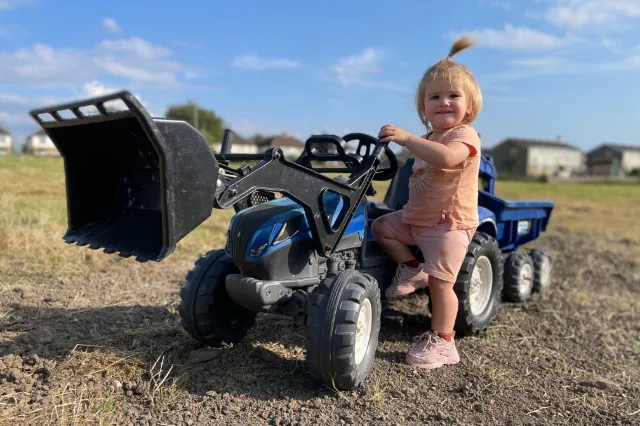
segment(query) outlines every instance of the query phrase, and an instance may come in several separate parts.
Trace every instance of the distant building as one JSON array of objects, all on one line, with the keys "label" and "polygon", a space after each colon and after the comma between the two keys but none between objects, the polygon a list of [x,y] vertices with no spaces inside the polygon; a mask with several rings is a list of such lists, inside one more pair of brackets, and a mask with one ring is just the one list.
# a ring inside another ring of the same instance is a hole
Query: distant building
[{"label": "distant building", "polygon": [[257,144],[257,152],[264,152],[268,149],[277,147],[283,150],[284,156],[290,159],[297,159],[304,149],[305,145],[302,141],[288,134],[281,134],[276,136],[266,138]]},{"label": "distant building", "polygon": [[508,138],[497,145],[486,151],[492,156],[499,176],[524,177],[569,177],[573,175],[583,173],[585,168],[585,155],[580,148],[565,143],[560,140],[541,140],[518,138]]},{"label": "distant building", "polygon": [[23,153],[28,155],[41,156],[59,156],[60,154],[56,147],[43,129],[39,129],[27,137],[25,144],[23,146]]},{"label": "distant building", "polygon": [[[232,145],[229,153],[238,154],[253,154],[257,153],[257,146],[253,143],[249,141],[234,133],[233,134]],[[222,142],[217,142],[212,144],[215,153],[220,153],[222,148]]]},{"label": "distant building", "polygon": [[640,145],[628,145],[609,143],[604,143],[590,151],[586,155],[586,162],[589,175],[600,176],[623,177],[640,173]]},{"label": "distant building", "polygon": [[13,138],[11,134],[6,130],[0,126],[0,155],[3,156],[11,155],[13,146]]}]

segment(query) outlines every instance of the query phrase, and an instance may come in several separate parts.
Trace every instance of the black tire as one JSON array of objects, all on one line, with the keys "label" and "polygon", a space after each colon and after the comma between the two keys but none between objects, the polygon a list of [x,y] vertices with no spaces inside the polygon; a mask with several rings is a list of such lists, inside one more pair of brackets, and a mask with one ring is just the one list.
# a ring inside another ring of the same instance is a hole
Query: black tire
[{"label": "black tire", "polygon": [[539,249],[532,249],[529,253],[532,259],[534,267],[533,292],[536,293],[540,293],[548,289],[551,283],[553,275],[553,264],[551,255],[548,251]]},{"label": "black tire", "polygon": [[504,280],[503,297],[508,301],[516,303],[523,302],[529,298],[533,292],[534,272],[534,262],[530,255],[526,252],[513,252],[507,258],[504,269]]},{"label": "black tire", "polygon": [[225,288],[225,277],[229,274],[238,272],[236,267],[222,249],[211,251],[196,261],[195,266],[187,275],[186,283],[180,290],[181,303],[178,308],[179,315],[182,319],[181,324],[190,336],[201,343],[210,346],[219,347],[225,344],[235,344],[245,337],[248,331],[255,323],[256,313],[243,308],[230,298]]},{"label": "black tire", "polygon": [[[356,389],[368,376],[377,350],[381,312],[380,291],[376,280],[369,275],[348,269],[334,276],[327,277],[318,287],[311,296],[309,314],[307,319],[306,360],[311,376],[322,381],[329,387],[344,390]],[[365,304],[370,308],[371,318],[369,340],[360,362],[356,358],[357,325],[360,311]]]},{"label": "black tire", "polygon": [[[467,254],[460,269],[454,289],[459,301],[458,311],[454,328],[456,334],[460,336],[469,335],[476,335],[485,331],[498,314],[500,304],[502,296],[504,264],[504,258],[496,239],[485,233],[476,232],[468,248]],[[479,259],[483,264],[485,257],[491,265],[492,278],[491,289],[487,303],[481,312],[472,311],[471,296],[472,277]],[[431,310],[431,300],[428,306]]]}]

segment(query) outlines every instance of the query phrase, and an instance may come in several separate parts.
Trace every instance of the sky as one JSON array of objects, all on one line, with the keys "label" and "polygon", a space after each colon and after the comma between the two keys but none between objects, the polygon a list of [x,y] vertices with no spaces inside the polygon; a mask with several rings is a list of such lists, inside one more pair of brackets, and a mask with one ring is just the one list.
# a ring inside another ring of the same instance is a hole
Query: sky
[{"label": "sky", "polygon": [[477,45],[454,58],[471,69],[483,90],[484,106],[474,125],[481,134],[483,146],[490,147],[508,137],[561,139],[586,151],[604,142],[640,144],[640,99],[640,0],[459,0],[453,3],[418,0],[353,0],[306,2],[287,0],[186,1],[111,0],[103,3],[72,0],[0,0],[0,124],[12,132],[18,146],[38,126],[27,113],[31,109],[126,89],[134,93],[154,116],[163,116],[169,105],[193,101],[219,115],[231,129],[246,137],[286,132],[303,139],[314,133],[330,132],[340,135],[354,131],[376,135],[384,124],[394,124],[418,135],[424,132],[414,107],[415,88],[427,67],[446,56],[455,37],[465,34],[476,40]]}]

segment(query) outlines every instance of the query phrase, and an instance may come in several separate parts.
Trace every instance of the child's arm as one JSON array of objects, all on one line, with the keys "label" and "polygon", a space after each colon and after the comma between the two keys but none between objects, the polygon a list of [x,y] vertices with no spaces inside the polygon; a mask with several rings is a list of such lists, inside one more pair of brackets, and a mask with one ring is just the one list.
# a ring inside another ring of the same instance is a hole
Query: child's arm
[{"label": "child's arm", "polygon": [[[473,130],[464,128],[460,131],[454,130],[457,134],[453,134],[450,142],[445,145],[440,143],[434,142],[410,133],[391,125],[387,125],[382,128],[379,135],[382,142],[393,141],[406,148],[419,158],[438,168],[451,168],[460,163],[470,156],[476,155],[477,151]],[[467,136],[467,130],[471,133],[469,139]]]}]

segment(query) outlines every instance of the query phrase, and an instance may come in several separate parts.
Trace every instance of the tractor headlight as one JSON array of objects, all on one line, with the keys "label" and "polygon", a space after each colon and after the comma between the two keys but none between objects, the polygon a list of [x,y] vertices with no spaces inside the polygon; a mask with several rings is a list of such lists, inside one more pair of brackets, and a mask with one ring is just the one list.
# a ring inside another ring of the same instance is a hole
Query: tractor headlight
[{"label": "tractor headlight", "polygon": [[298,233],[300,232],[300,228],[302,224],[303,215],[299,215],[279,224],[274,227],[274,232],[275,236],[272,243],[274,246],[290,239]]}]

